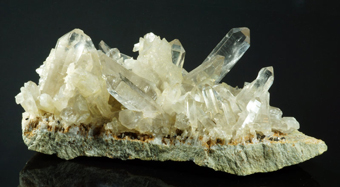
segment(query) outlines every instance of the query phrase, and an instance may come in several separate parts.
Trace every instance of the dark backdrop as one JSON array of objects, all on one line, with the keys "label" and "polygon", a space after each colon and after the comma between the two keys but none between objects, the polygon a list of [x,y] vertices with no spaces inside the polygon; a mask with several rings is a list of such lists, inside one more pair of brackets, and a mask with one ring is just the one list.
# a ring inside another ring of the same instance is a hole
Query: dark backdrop
[{"label": "dark backdrop", "polygon": [[[301,124],[300,130],[306,134],[324,140],[328,146],[328,151],[322,155],[286,170],[274,176],[283,181],[289,181],[289,174],[297,170],[309,176],[316,186],[332,186],[336,184],[336,177],[339,173],[339,95],[338,63],[339,59],[339,10],[333,4],[302,0],[268,1],[240,1],[236,2],[222,1],[157,1],[153,2],[143,1],[118,1],[99,0],[95,2],[53,1],[0,1],[0,32],[1,91],[0,182],[9,186],[17,186],[19,182],[19,172],[35,152],[28,151],[21,138],[21,114],[24,110],[15,103],[14,96],[19,93],[20,87],[29,80],[38,83],[38,76],[34,71],[40,66],[56,43],[57,39],[74,28],[80,28],[91,37],[96,45],[102,40],[126,54],[136,57],[132,50],[133,44],[138,42],[139,37],[149,32],[153,32],[171,41],[176,38],[180,40],[186,51],[186,60],[184,66],[187,70],[191,70],[202,62],[224,35],[233,27],[248,27],[251,31],[251,47],[223,81],[234,86],[243,86],[243,81],[253,81],[261,67],[274,66],[275,81],[270,90],[271,96],[270,104],[281,108],[285,116],[294,116]],[[155,166],[156,173],[161,173],[164,169],[177,171],[185,168],[187,173],[193,172],[203,181],[213,180],[212,175],[221,180],[225,177],[232,184],[238,184],[249,177],[240,178],[185,163],[176,163],[140,162],[141,167]],[[271,178],[272,174],[254,175],[264,179]],[[184,179],[173,177],[170,181],[177,181],[176,186]],[[254,179],[253,186],[259,186]],[[131,166],[136,162],[127,162]],[[107,162],[120,162],[107,160]],[[298,183],[291,181],[292,185]],[[90,158],[85,162],[91,162]]]}]

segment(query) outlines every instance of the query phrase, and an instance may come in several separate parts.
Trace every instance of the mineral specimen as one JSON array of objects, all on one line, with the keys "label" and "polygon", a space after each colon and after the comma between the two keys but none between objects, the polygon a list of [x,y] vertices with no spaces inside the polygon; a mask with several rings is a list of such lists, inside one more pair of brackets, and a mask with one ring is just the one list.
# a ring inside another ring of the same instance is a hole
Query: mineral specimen
[{"label": "mineral specimen", "polygon": [[16,102],[25,109],[22,122],[23,138],[29,149],[49,154],[57,154],[60,158],[69,159],[79,156],[106,156],[112,158],[154,160],[192,160],[197,164],[240,175],[277,170],[285,166],[298,163],[320,154],[327,150],[326,143],[304,135],[297,131],[299,124],[294,117],[283,117],[280,109],[269,105],[269,89],[273,82],[273,67],[262,68],[253,82],[248,83],[241,89],[220,82],[250,46],[249,28],[233,28],[197,68],[189,72],[183,69],[185,51],[178,39],[169,42],[152,33],[148,33],[135,44],[133,51],[140,53],[136,60],[122,53],[116,48],[111,48],[102,40],[97,51],[90,39],[82,30],[76,29],[61,37],[43,64],[36,71],[40,75],[39,86],[32,81],[27,82],[16,97]]}]

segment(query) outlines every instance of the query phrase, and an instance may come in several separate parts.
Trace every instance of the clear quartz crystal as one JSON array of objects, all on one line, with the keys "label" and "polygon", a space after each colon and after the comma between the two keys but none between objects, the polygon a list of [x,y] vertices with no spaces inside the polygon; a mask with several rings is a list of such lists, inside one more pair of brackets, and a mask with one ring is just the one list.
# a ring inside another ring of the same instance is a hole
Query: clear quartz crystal
[{"label": "clear quartz crystal", "polygon": [[196,84],[200,84],[202,85],[206,83],[207,84],[214,82],[217,80],[222,72],[223,65],[225,57],[218,55],[217,55],[213,57],[208,61],[184,76],[184,79],[187,80],[192,81]]},{"label": "clear quartz crystal", "polygon": [[[200,66],[193,70],[184,77],[189,80],[193,80],[197,84],[201,84],[202,80],[209,79],[216,83],[220,82],[223,78],[243,55],[246,52],[250,45],[250,32],[248,28],[243,27],[241,28],[234,28],[230,30],[227,34],[213,50],[204,61]],[[224,57],[224,59],[220,61],[220,57]],[[199,79],[203,76],[207,78]],[[206,76],[207,72],[211,72]]]},{"label": "clear quartz crystal", "polygon": [[119,114],[119,120],[122,124],[123,125],[129,129],[136,129],[139,124],[138,123],[142,120],[143,116],[143,114],[144,113],[131,110],[121,110]]},{"label": "clear quartz crystal", "polygon": [[172,63],[181,68],[183,68],[184,61],[185,57],[185,51],[182,45],[178,39],[176,39],[170,42],[171,47]]},{"label": "clear quartz crystal", "polygon": [[120,53],[120,51],[116,48],[111,48],[103,41],[102,40],[99,44],[99,49],[103,51],[106,55],[117,61],[120,61],[120,58],[122,58],[121,62],[122,61],[123,61],[127,59],[131,59],[133,58],[129,56],[122,53]]},{"label": "clear quartz crystal", "polygon": [[271,67],[264,67],[266,68],[262,68],[258,74],[257,78],[251,83],[247,84],[237,96],[237,101],[238,99],[239,104],[242,108],[246,108],[245,107],[251,99],[255,97],[259,97],[264,94],[267,93],[269,89],[273,82],[274,78],[273,68]]},{"label": "clear quartz crystal", "polygon": [[[101,65],[97,51],[94,46],[91,39],[81,29],[76,29],[66,34],[59,39],[54,49],[52,49],[46,61],[36,70],[40,77],[39,85],[35,85],[35,83],[31,82],[26,83],[17,97],[16,101],[20,104],[32,115],[39,116],[47,112],[60,116],[64,120],[70,122],[94,123],[103,121],[103,119],[112,117],[112,107],[108,103],[110,95],[106,89],[106,83],[102,78]],[[74,100],[77,102],[83,102],[85,108],[74,107]],[[81,96],[82,100],[75,100]]]},{"label": "clear quartz crystal", "polygon": [[157,113],[161,113],[162,111],[161,107],[155,102],[160,92],[154,84],[143,78],[126,69],[118,63],[103,53],[99,52],[100,57],[103,67],[103,76],[106,81],[108,90],[111,95],[116,99],[124,106],[128,109],[133,110],[140,111],[144,111],[145,116],[152,116]]},{"label": "clear quartz crystal", "polygon": [[38,85],[31,81],[24,84],[19,93],[15,98],[17,103],[22,105],[27,114],[38,117],[48,113],[54,114],[55,119],[61,119],[61,125],[100,124],[105,123],[104,128],[113,131],[116,135],[127,132],[141,133],[155,136],[154,143],[162,143],[162,137],[166,136],[175,137],[180,130],[182,136],[177,136],[179,140],[192,144],[219,139],[245,142],[250,139],[255,142],[256,133],[271,135],[274,130],[289,133],[299,128],[299,122],[294,117],[282,117],[283,113],[279,108],[270,106],[268,91],[274,80],[273,67],[262,68],[253,82],[245,82],[243,88],[235,88],[225,83],[218,84],[250,46],[249,28],[235,28],[230,31],[197,68],[188,73],[183,67],[185,51],[181,43],[176,39],[169,42],[152,33],[147,34],[139,39],[138,43],[134,45],[133,51],[138,52],[139,56],[135,59],[122,53],[116,48],[110,48],[103,40],[99,44],[100,50],[96,50],[90,38],[79,29],[74,30],[61,37],[43,64],[36,70],[40,77]]}]

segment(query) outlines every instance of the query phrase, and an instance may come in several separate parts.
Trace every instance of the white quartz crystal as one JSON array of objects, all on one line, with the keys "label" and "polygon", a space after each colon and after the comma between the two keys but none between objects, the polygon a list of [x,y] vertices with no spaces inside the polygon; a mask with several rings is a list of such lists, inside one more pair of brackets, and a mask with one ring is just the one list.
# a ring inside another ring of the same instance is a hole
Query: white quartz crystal
[{"label": "white quartz crystal", "polygon": [[189,72],[183,69],[185,51],[180,41],[176,39],[170,42],[152,33],[147,34],[134,45],[133,51],[138,52],[139,56],[135,59],[122,53],[116,48],[111,48],[101,40],[97,51],[90,38],[82,30],[76,29],[61,37],[47,59],[36,71],[41,76],[38,85],[30,81],[24,84],[16,98],[16,102],[21,105],[29,115],[37,117],[52,113],[54,117],[58,119],[59,126],[65,126],[86,124],[103,125],[117,134],[127,132],[147,134],[157,137],[165,137],[181,130],[182,135],[192,139],[205,141],[220,139],[226,142],[241,141],[250,141],[257,143],[256,134],[270,135],[275,131],[287,133],[299,128],[299,124],[294,117],[282,117],[282,111],[278,108],[269,105],[269,89],[273,82],[274,76],[273,67],[262,68],[254,82],[246,83],[243,89],[235,88],[225,83],[219,83],[246,51],[250,45],[249,28],[234,28],[229,32],[203,62],[195,69]]}]

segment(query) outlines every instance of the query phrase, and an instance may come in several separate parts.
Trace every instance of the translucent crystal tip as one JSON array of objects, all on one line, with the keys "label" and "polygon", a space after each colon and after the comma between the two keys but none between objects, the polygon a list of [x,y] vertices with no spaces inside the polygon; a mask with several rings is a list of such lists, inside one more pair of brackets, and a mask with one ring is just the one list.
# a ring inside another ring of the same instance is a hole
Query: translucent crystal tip
[{"label": "translucent crystal tip", "polygon": [[103,51],[105,53],[107,53],[110,49],[110,48],[102,39],[99,44],[99,49]]},{"label": "translucent crystal tip", "polygon": [[238,29],[246,36],[246,37],[245,41],[250,44],[250,32],[249,28],[245,27],[242,27]]},{"label": "translucent crystal tip", "polygon": [[74,29],[69,33],[73,33],[84,34],[84,31],[78,28]]},{"label": "translucent crystal tip", "polygon": [[[181,42],[177,39],[174,39],[174,40],[170,42],[170,44],[180,46],[182,46]],[[183,48],[183,50],[184,50],[184,49]]]},{"label": "translucent crystal tip", "polygon": [[274,71],[272,66],[270,66],[262,68],[258,74],[258,77],[264,77],[268,78],[272,76],[274,76]]},{"label": "translucent crystal tip", "polygon": [[80,41],[84,41],[83,42],[87,41],[91,41],[91,38],[87,35],[85,34],[83,30],[79,29],[75,28],[77,29],[74,29],[70,32],[64,35],[67,38],[66,41],[67,42],[69,43],[65,45],[70,45],[72,44],[70,43],[75,42],[75,43],[71,45],[75,45],[74,47],[77,47],[76,43]]},{"label": "translucent crystal tip", "polygon": [[273,74],[274,74],[273,66],[269,66],[264,68],[269,71]]},{"label": "translucent crystal tip", "polygon": [[184,61],[185,57],[185,50],[182,45],[180,41],[178,39],[174,39],[174,40],[170,42],[171,47],[171,51],[173,64],[174,64],[182,69]]},{"label": "translucent crystal tip", "polygon": [[258,75],[255,82],[255,86],[258,87],[263,87],[264,89],[264,91],[268,91],[272,84],[274,79],[274,74],[273,67],[271,66],[266,67],[262,68],[258,74]]}]

